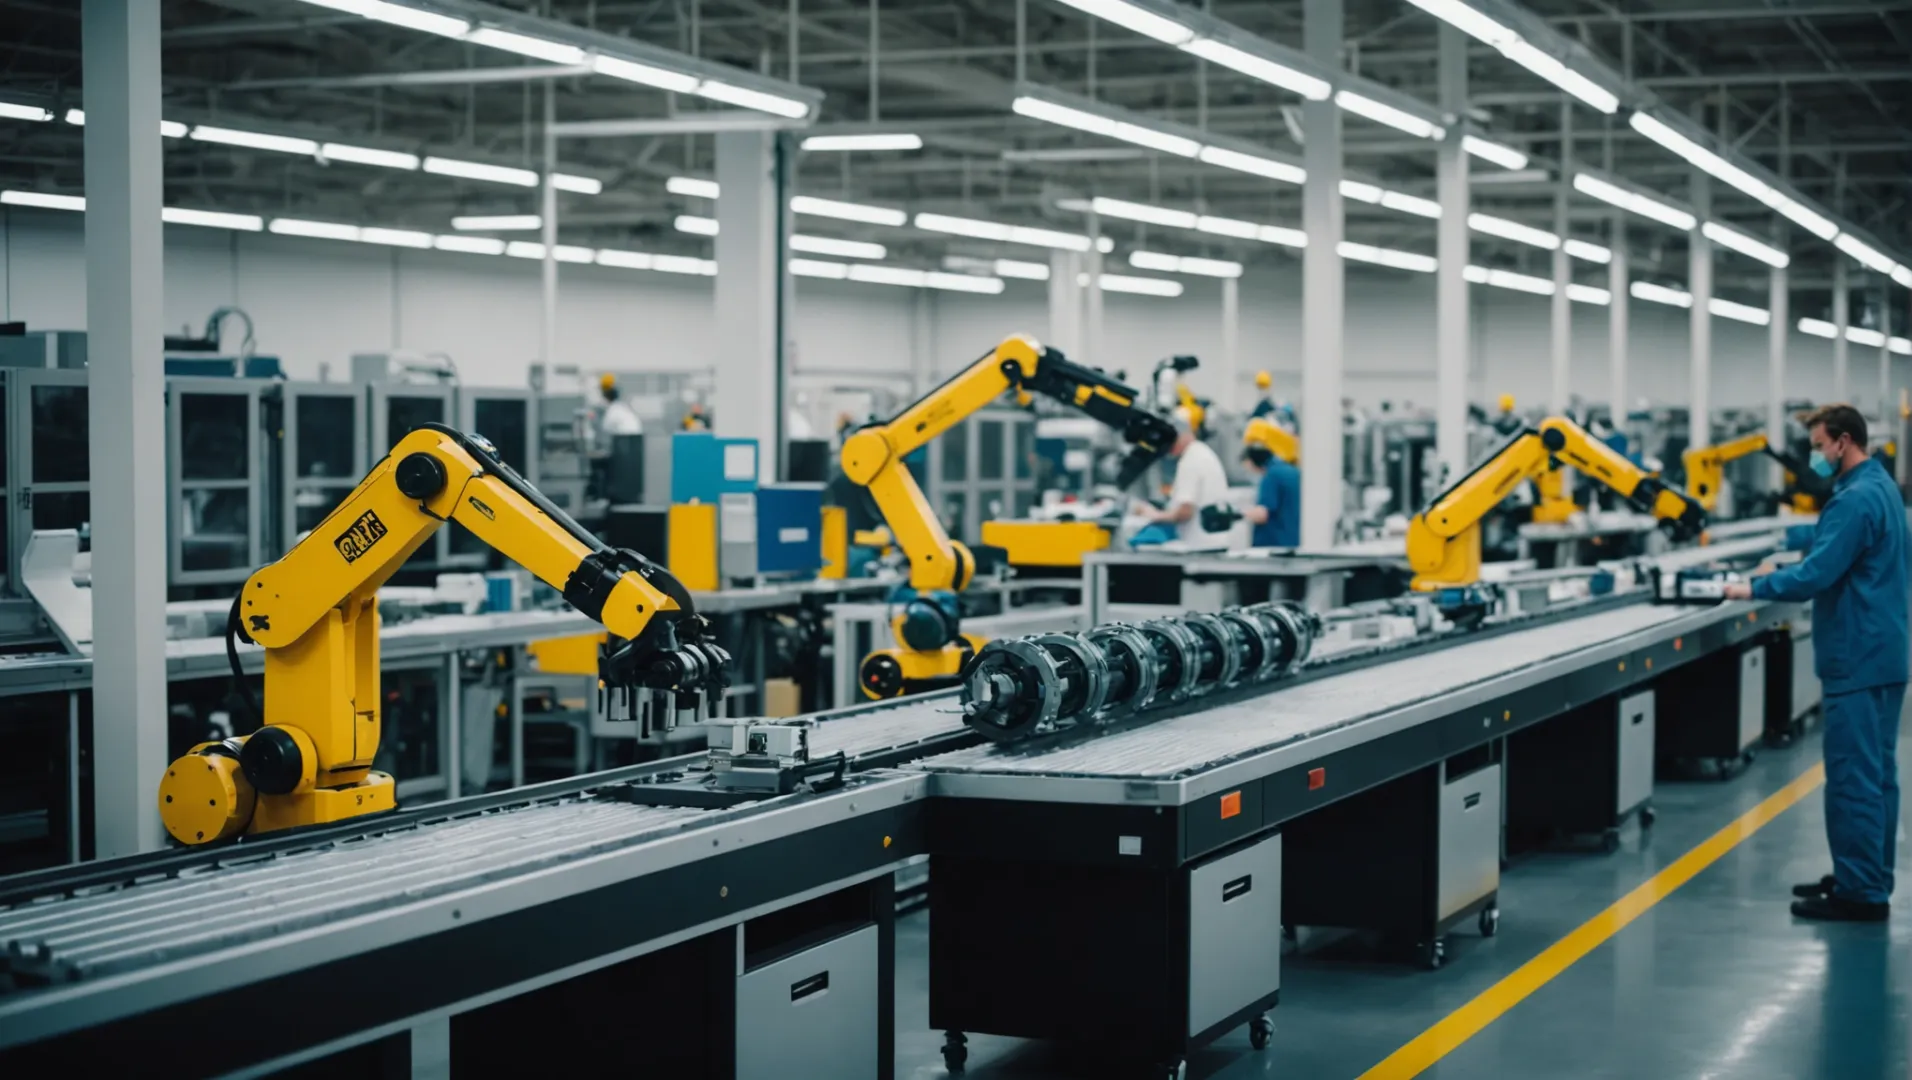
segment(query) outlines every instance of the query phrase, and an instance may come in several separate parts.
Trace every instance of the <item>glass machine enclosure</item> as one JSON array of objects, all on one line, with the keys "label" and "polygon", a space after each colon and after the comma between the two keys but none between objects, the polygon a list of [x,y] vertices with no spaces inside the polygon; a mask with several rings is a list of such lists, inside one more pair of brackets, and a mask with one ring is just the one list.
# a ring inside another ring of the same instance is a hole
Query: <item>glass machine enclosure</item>
[{"label": "glass machine enclosure", "polygon": [[168,528],[168,574],[174,586],[241,582],[266,560],[268,441],[265,422],[266,396],[276,384],[270,381],[226,378],[177,377],[167,380]]},{"label": "glass machine enclosure", "polygon": [[17,594],[20,585],[13,579],[33,530],[86,529],[90,520],[88,375],[84,370],[15,368],[6,371],[3,440],[5,486],[4,523],[7,587]]},{"label": "glass machine enclosure", "polygon": [[[367,389],[367,462],[377,461],[408,433],[427,423],[454,423],[457,415],[455,388],[448,384],[417,384],[372,382]],[[483,550],[453,553],[451,542],[456,526],[440,529],[407,561],[406,570],[427,571],[469,570],[482,568],[487,560]]]},{"label": "glass machine enclosure", "polygon": [[[528,389],[473,388],[460,386],[457,391],[458,423],[460,430],[481,435],[493,444],[501,460],[519,473],[534,486],[539,484],[537,442],[539,429],[536,396]],[[468,560],[479,567],[490,563],[490,551],[472,534],[454,522],[446,531],[451,534],[449,551],[454,559]]]},{"label": "glass machine enclosure", "polygon": [[285,382],[281,384],[281,512],[273,557],[280,556],[328,515],[359,482],[369,466],[363,433],[365,385],[357,383]]}]

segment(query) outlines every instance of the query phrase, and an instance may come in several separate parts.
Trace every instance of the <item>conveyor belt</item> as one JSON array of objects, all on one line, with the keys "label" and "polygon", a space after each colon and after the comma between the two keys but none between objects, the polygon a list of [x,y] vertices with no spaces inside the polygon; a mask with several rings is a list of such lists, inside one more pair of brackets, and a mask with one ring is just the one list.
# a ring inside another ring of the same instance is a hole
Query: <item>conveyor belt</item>
[{"label": "conveyor belt", "polygon": [[898,759],[910,756],[910,751],[934,740],[966,736],[965,742],[978,739],[964,728],[960,702],[954,689],[929,695],[922,695],[830,713],[813,731],[811,741],[812,760],[842,752],[853,761],[876,755]]},{"label": "conveyor belt", "polygon": [[1379,667],[1328,676],[1165,721],[1031,752],[991,744],[922,759],[915,766],[936,774],[980,774],[1171,780],[1239,758],[1356,724],[1364,720],[1677,620],[1695,617],[1694,609],[1635,604],[1482,640],[1406,656]]},{"label": "conveyor belt", "polygon": [[646,807],[585,797],[353,839],[290,854],[260,858],[236,851],[234,862],[116,889],[0,911],[0,969],[24,982],[63,982],[159,964],[346,919],[647,841],[712,815],[706,810]]}]

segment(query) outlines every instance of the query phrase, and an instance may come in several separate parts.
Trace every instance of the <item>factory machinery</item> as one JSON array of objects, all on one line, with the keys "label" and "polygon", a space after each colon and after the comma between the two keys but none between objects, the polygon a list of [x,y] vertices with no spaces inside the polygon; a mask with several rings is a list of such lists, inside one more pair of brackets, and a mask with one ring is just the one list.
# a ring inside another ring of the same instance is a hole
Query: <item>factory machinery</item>
[{"label": "factory machinery", "polygon": [[[1422,594],[1363,610],[1311,613],[1280,602],[985,645],[957,688],[786,721],[712,721],[709,752],[505,792],[0,879],[0,1074],[119,1070],[148,1076],[254,1074],[292,1067],[394,1071],[446,1061],[454,1074],[549,1068],[551,1047],[642,1075],[888,1077],[894,1072],[894,884],[906,863],[930,854],[930,1020],[959,1072],[970,1032],[1072,1040],[1175,1077],[1192,1050],[1244,1024],[1259,1048],[1279,997],[1283,925],[1377,929],[1432,966],[1461,923],[1495,931],[1503,836],[1604,835],[1651,804],[1654,756],[1737,757],[1802,695],[1792,604],[1654,604],[1656,576],[1772,553],[1770,536],[1605,569],[1615,590],[1456,626]],[[1422,620],[1405,639],[1358,633],[1368,622]]]}]

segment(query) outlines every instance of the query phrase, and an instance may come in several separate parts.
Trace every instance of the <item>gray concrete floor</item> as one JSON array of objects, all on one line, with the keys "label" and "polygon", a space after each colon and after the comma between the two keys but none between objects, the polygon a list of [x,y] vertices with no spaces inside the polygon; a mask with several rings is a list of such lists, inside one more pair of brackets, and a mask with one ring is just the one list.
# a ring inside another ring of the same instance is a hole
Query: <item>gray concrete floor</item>
[{"label": "gray concrete floor", "polygon": [[[1694,1080],[1909,1077],[1912,1067],[1912,889],[1901,888],[1892,920],[1884,926],[1809,924],[1789,915],[1789,886],[1827,872],[1821,795],[1815,791],[1421,1075],[1431,1078],[1690,1078]],[[1263,1053],[1251,1050],[1244,1030],[1229,1035],[1191,1060],[1191,1078],[1303,1077],[1322,1080],[1356,1077],[1765,798],[1819,759],[1817,728],[1789,749],[1763,749],[1753,767],[1731,781],[1660,782],[1656,792],[1658,823],[1644,834],[1630,824],[1618,854],[1547,854],[1521,858],[1502,877],[1500,935],[1484,940],[1469,930],[1451,937],[1446,967],[1428,973],[1386,958],[1362,938],[1303,935],[1301,953],[1285,958],[1274,1042]],[[942,1077],[941,1033],[927,1030],[927,916],[919,912],[898,923],[898,1078]],[[1102,1074],[1057,1046],[972,1034],[969,1075],[980,1080],[1013,1080]],[[1900,762],[1912,785],[1912,740],[1904,741]]]}]

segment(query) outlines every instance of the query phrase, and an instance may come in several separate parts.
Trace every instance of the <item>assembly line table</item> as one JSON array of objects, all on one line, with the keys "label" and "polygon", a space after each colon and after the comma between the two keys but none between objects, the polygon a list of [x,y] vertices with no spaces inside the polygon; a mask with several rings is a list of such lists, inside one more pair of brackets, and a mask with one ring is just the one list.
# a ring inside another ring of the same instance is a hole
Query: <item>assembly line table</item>
[{"label": "assembly line table", "polygon": [[1349,601],[1345,584],[1351,576],[1405,565],[1404,558],[1362,555],[1314,554],[1268,549],[1237,551],[1096,552],[1084,556],[1084,600],[1090,626],[1113,622],[1129,622],[1190,611],[1214,611],[1233,605],[1280,599],[1297,600],[1314,611],[1328,611]]}]

